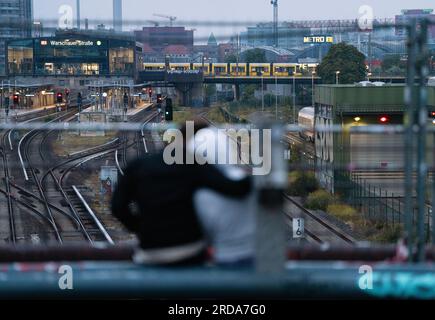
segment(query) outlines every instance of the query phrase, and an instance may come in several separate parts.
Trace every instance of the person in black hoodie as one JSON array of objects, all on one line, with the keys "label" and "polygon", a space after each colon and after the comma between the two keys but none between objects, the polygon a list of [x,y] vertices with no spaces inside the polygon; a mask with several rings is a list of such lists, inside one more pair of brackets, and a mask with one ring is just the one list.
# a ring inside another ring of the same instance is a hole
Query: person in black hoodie
[{"label": "person in black hoodie", "polygon": [[119,181],[112,200],[112,212],[130,231],[136,234],[140,241],[140,248],[136,253],[134,259],[137,263],[170,266],[200,264],[206,261],[206,243],[198,217],[194,208],[194,195],[197,190],[205,188],[210,189],[227,196],[238,198],[246,197],[251,192],[251,181],[250,177],[240,180],[232,180],[211,165],[201,165],[197,164],[189,165],[167,165],[163,159],[163,153],[158,153],[143,159],[139,159],[131,163],[125,171],[125,175]]}]

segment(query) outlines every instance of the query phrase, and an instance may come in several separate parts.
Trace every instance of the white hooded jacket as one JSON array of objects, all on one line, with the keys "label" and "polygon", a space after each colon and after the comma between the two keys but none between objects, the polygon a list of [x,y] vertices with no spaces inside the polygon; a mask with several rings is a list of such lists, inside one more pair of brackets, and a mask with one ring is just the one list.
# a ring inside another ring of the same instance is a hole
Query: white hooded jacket
[{"label": "white hooded jacket", "polygon": [[[243,199],[233,199],[207,189],[197,191],[194,197],[194,202],[198,215],[207,237],[214,250],[214,256],[215,262],[219,264],[232,263],[236,263],[242,260],[253,258],[255,249],[255,231],[256,227],[255,214],[255,198],[253,194]],[[205,141],[202,139],[215,139],[217,153],[226,152],[227,155],[229,150],[224,150],[226,143],[222,140],[227,138],[211,129],[200,130],[196,135],[196,139],[200,141]],[[232,165],[215,165],[229,178],[235,180],[240,180],[246,177],[247,173],[239,167]],[[203,156],[208,160],[212,158],[207,155]],[[194,145],[190,143],[189,148],[193,149]]]}]

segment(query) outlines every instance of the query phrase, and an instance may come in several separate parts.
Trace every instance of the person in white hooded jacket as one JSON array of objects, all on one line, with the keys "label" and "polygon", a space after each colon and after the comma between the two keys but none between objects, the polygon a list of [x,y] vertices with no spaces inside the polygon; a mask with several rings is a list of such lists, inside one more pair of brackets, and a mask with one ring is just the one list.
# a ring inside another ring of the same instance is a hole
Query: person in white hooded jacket
[{"label": "person in white hooded jacket", "polygon": [[[205,233],[213,252],[213,260],[216,265],[226,267],[247,267],[252,266],[254,261],[256,220],[255,222],[255,198],[253,192],[244,198],[231,198],[209,189],[199,189],[194,196],[194,204]],[[216,130],[210,129],[199,130],[195,137],[196,141],[213,141],[209,139],[214,139],[217,153],[213,156],[208,154],[202,155],[209,164],[212,164],[210,160],[217,160],[218,154],[222,154],[228,155],[227,142],[228,137]],[[248,171],[234,165],[225,165],[215,164],[215,167],[225,176],[229,179],[236,181],[245,179],[249,175]],[[190,149],[195,147],[190,143]]]}]

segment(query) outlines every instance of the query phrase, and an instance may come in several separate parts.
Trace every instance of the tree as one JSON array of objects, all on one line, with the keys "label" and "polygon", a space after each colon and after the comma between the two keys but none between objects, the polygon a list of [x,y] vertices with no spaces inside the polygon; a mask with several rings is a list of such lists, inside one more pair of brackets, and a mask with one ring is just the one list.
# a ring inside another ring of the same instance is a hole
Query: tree
[{"label": "tree", "polygon": [[225,63],[236,63],[237,61],[237,56],[234,54],[230,54],[226,56],[225,59]]},{"label": "tree", "polygon": [[257,88],[257,86],[255,85],[245,85],[244,87],[243,85],[242,92],[241,101],[246,102],[252,102],[252,99],[253,101],[255,95],[255,91]]},{"label": "tree", "polygon": [[340,44],[333,45],[317,69],[318,75],[322,78],[322,82],[326,84],[331,84],[336,82],[336,72],[340,70],[339,79],[339,84],[350,84],[364,80],[366,76],[365,56],[357,50],[354,46],[343,43],[338,43]]},{"label": "tree", "polygon": [[244,54],[244,59],[246,63],[265,63],[267,62],[266,57],[264,50],[258,49],[253,49],[246,51]]},{"label": "tree", "polygon": [[391,75],[400,75],[405,73],[406,71],[406,62],[402,61],[400,55],[394,54],[396,55],[390,55],[385,57],[382,63],[382,69],[386,74]]},{"label": "tree", "polygon": [[386,56],[385,57],[382,62],[382,66],[384,70],[387,70],[394,67],[404,68],[406,67],[406,63],[401,60],[401,56],[397,54],[395,54]]}]

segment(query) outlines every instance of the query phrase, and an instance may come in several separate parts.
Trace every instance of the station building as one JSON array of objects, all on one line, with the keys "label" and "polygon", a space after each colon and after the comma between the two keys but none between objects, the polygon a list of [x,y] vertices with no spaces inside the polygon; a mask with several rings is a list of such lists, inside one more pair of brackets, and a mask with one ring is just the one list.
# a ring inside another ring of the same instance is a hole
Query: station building
[{"label": "station building", "polygon": [[[322,186],[334,193],[341,193],[349,174],[354,172],[361,173],[399,172],[404,170],[404,138],[403,134],[381,132],[367,133],[351,133],[349,129],[355,126],[380,125],[391,126],[404,124],[406,108],[404,99],[405,85],[389,85],[376,86],[348,85],[318,85],[315,90],[315,125],[326,129],[316,133],[315,145],[317,166],[317,176]],[[435,112],[435,86],[429,86],[428,106],[430,125],[432,125],[432,112]],[[340,133],[332,129],[342,128]],[[433,138],[430,134],[429,140]]]},{"label": "station building", "polygon": [[32,81],[40,83],[41,81],[53,83],[57,87],[67,87],[71,89],[83,89],[92,83],[100,81],[135,81],[138,71],[142,64],[142,48],[135,41],[95,35],[89,36],[78,34],[50,37],[19,39],[7,41],[6,59],[7,63],[6,73],[8,78],[18,79],[24,82],[32,83]]}]

